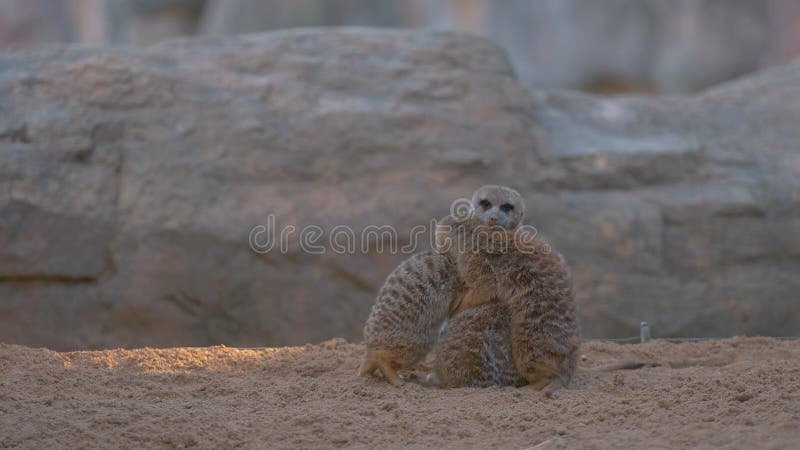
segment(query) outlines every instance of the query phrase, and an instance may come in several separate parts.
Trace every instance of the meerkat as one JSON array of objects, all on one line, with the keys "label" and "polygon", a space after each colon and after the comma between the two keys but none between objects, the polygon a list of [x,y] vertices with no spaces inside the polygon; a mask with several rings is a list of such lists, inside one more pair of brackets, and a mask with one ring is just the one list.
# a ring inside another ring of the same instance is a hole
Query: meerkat
[{"label": "meerkat", "polygon": [[[471,279],[472,283],[469,290],[459,275],[454,257],[459,255],[457,251],[423,252],[406,260],[389,275],[380,291],[364,329],[364,339],[367,346],[367,354],[360,370],[361,376],[369,376],[378,371],[392,384],[399,384],[401,379],[398,373],[402,370],[411,370],[434,346],[440,327],[446,319],[459,311],[481,305],[487,301],[492,292],[482,292],[484,286],[493,286],[491,280]],[[517,208],[511,215],[516,218],[500,217],[499,223],[514,229],[524,213],[524,205],[520,196],[516,193],[517,197],[510,209]],[[436,238],[445,237],[444,233],[437,230]],[[509,189],[509,194],[517,192]],[[504,205],[503,211],[510,205]]]},{"label": "meerkat", "polygon": [[[547,387],[547,393],[566,385],[575,370],[577,350],[580,341],[568,271],[562,257],[551,252],[548,245],[536,240],[525,239],[518,241],[515,233],[525,213],[525,204],[518,192],[500,186],[484,186],[476,191],[470,203],[473,214],[464,219],[452,215],[442,220],[436,231],[436,247],[439,253],[426,252],[408,259],[390,274],[379,294],[364,330],[367,352],[361,371],[363,377],[379,371],[394,385],[401,381],[397,371],[412,369],[433,347],[441,324],[450,316],[446,327],[434,349],[433,373],[428,374],[430,383],[444,387],[497,385],[514,386],[530,384],[539,389]],[[638,368],[642,363],[625,362],[592,371]],[[467,245],[467,248],[449,247],[453,245]],[[482,226],[480,235],[474,231]]]},{"label": "meerkat", "polygon": [[519,387],[527,383],[515,368],[510,342],[510,323],[506,307],[498,298],[459,312],[447,321],[445,330],[433,351],[434,357],[431,371],[425,379],[425,383],[443,388],[462,387],[512,386]]},{"label": "meerkat", "polygon": [[450,255],[430,250],[413,256],[403,262],[388,276],[378,294],[363,331],[367,352],[360,370],[360,376],[369,376],[378,371],[392,384],[399,384],[401,380],[398,371],[410,370],[430,352],[436,342],[440,328],[457,298],[464,295],[466,288],[458,275],[455,264]]},{"label": "meerkat", "polygon": [[493,267],[497,274],[499,295],[503,298],[508,308],[510,320],[510,338],[515,364],[520,373],[534,388],[545,389],[548,394],[568,384],[576,368],[580,337],[570,274],[564,258],[547,244],[535,239],[524,241],[515,239],[508,252],[500,256]]},{"label": "meerkat", "polygon": [[[461,311],[447,321],[445,330],[433,350],[434,357],[431,372],[414,374],[421,379],[422,384],[444,388],[463,387],[509,386],[520,387],[529,383],[518,371],[514,361],[510,331],[510,317],[507,306],[497,298],[492,301]],[[621,361],[594,368],[579,367],[576,371],[592,373],[636,369],[646,366],[643,362],[631,361]],[[551,396],[555,390],[547,390],[546,395]]]},{"label": "meerkat", "polygon": [[450,255],[455,261],[460,275],[469,288],[465,295],[457,298],[457,303],[451,306],[451,315],[487,302],[496,297],[496,275],[492,268],[489,256],[506,252],[513,236],[524,218],[525,210],[524,200],[518,192],[507,187],[487,185],[475,191],[470,201],[469,210],[460,214],[452,213],[437,222],[435,237],[436,250]]},{"label": "meerkat", "polygon": [[[524,203],[520,194],[510,188],[490,185],[476,189],[471,201],[472,212],[464,221],[451,216],[441,221],[442,225],[455,225],[454,231],[445,227],[437,227],[436,245],[438,250],[453,256],[459,275],[469,290],[456,308],[450,308],[456,314],[498,298],[506,306],[509,323],[508,337],[514,364],[520,376],[536,389],[545,389],[548,394],[559,388],[566,386],[575,370],[580,339],[570,275],[563,257],[531,234],[518,237],[516,231],[524,215]],[[451,242],[466,240],[467,248],[443,248],[449,237]]]}]

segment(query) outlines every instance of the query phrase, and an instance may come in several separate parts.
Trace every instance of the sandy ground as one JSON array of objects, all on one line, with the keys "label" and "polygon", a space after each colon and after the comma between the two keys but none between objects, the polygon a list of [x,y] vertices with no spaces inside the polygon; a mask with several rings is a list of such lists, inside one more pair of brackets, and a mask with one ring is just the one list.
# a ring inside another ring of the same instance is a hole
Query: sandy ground
[{"label": "sandy ground", "polygon": [[410,383],[398,388],[379,380],[355,377],[364,347],[335,339],[317,346],[242,351],[227,347],[123,350],[64,353],[0,344],[0,447],[43,448],[75,447],[132,448],[224,448],[241,447],[326,448],[330,447],[567,448],[712,448],[800,448],[800,342],[780,342],[765,338],[737,338],[728,340],[687,344],[656,342],[641,345],[585,344],[583,367],[594,367],[616,360],[642,360],[655,365],[638,371],[580,372],[570,388],[549,399],[531,389],[497,388],[440,390]]}]

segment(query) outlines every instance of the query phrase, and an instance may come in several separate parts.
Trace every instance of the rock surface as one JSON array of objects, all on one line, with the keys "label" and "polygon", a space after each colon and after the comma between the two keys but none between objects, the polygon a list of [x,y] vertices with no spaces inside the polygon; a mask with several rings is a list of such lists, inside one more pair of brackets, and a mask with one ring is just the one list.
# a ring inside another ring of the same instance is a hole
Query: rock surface
[{"label": "rock surface", "polygon": [[[408,245],[412,229],[446,213],[451,201],[486,183],[504,183],[518,188],[528,201],[529,221],[556,244],[573,266],[584,335],[596,337],[636,335],[640,320],[650,321],[654,335],[796,334],[800,321],[800,170],[800,63],[787,66],[690,97],[609,99],[568,92],[530,93],[517,82],[503,51],[485,39],[452,33],[333,29],[288,31],[230,39],[175,41],[147,48],[69,46],[0,55],[0,341],[60,349],[224,344],[246,346],[285,345],[319,341],[336,336],[356,339],[383,278],[407,255],[382,251],[373,239],[365,252],[312,254],[299,246],[302,227],[320,226],[325,244],[340,224],[359,232],[371,224],[395,226],[400,245]],[[272,214],[277,228],[296,226],[285,251],[253,252],[247,240],[256,225],[269,225]],[[426,234],[417,250],[429,248]]]}]

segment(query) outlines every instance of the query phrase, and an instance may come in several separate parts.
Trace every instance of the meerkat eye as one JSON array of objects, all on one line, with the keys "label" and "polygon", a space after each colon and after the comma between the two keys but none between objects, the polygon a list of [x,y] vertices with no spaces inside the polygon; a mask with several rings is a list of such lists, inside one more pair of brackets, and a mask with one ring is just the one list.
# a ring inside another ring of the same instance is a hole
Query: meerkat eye
[{"label": "meerkat eye", "polygon": [[514,206],[510,204],[506,203],[502,205],[501,204],[500,208],[502,211],[506,213],[510,212],[514,210]]},{"label": "meerkat eye", "polygon": [[481,200],[480,200],[478,204],[482,209],[487,210],[492,206],[491,202],[485,199]]}]

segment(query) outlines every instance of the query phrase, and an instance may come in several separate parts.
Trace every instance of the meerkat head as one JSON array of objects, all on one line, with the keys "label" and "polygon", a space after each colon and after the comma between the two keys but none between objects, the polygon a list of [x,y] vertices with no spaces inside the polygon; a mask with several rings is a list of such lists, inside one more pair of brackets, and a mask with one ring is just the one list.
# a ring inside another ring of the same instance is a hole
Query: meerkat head
[{"label": "meerkat head", "polygon": [[520,194],[516,191],[507,187],[496,185],[488,185],[478,188],[473,195],[471,203],[474,213],[473,217],[483,224],[489,226],[499,226],[507,230],[514,230],[520,225],[525,213],[525,207],[524,202]]}]

